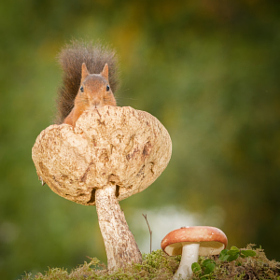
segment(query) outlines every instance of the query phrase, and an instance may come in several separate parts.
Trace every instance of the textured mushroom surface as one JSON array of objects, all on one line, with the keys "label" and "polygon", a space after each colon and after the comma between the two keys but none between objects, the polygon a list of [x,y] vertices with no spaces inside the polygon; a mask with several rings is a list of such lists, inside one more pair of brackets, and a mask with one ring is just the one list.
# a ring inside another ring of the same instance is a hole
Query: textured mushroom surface
[{"label": "textured mushroom surface", "polygon": [[168,255],[173,256],[182,254],[182,244],[200,243],[199,255],[203,256],[219,254],[227,245],[228,241],[226,236],[224,232],[219,229],[215,227],[203,226],[195,226],[191,227],[183,227],[179,229],[173,231],[167,234],[164,238],[161,243],[161,247]]},{"label": "textured mushroom surface", "polygon": [[161,123],[149,113],[128,107],[105,106],[100,108],[84,112],[78,120],[75,127],[66,124],[52,125],[42,131],[37,138],[32,150],[32,156],[39,178],[45,182],[57,194],[69,200],[85,205],[95,205],[95,190],[110,185],[117,185],[116,196],[119,201],[145,189],[154,182],[166,167],[171,157],[172,145],[170,137],[167,131]]}]

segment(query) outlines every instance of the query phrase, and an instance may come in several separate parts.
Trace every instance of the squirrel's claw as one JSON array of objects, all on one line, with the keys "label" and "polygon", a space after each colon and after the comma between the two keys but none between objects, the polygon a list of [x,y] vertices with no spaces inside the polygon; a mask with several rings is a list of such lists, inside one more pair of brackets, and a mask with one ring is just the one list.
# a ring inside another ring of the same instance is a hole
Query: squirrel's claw
[{"label": "squirrel's claw", "polygon": [[44,186],[46,184],[40,176],[39,179],[41,182],[42,186]]}]

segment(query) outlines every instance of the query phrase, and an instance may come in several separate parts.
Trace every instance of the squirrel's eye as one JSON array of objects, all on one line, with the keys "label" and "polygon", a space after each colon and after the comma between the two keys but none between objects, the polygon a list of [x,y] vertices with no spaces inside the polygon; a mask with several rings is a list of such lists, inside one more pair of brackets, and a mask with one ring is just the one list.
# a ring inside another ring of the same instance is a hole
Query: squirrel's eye
[{"label": "squirrel's eye", "polygon": [[109,85],[106,86],[106,91],[109,91],[110,89]]},{"label": "squirrel's eye", "polygon": [[82,92],[84,92],[84,89],[82,85],[80,88],[81,93]]}]

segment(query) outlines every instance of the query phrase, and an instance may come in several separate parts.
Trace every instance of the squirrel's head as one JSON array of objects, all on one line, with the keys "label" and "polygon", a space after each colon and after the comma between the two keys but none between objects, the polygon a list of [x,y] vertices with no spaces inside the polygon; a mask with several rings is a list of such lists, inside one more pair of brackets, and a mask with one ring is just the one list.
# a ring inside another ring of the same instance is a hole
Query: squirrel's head
[{"label": "squirrel's head", "polygon": [[116,101],[113,93],[110,87],[109,82],[109,73],[108,64],[106,63],[103,69],[100,74],[90,74],[87,68],[85,63],[82,64],[81,82],[78,94],[75,101],[81,102],[88,107],[88,109],[92,108],[96,108],[107,105],[111,105],[116,106]]}]

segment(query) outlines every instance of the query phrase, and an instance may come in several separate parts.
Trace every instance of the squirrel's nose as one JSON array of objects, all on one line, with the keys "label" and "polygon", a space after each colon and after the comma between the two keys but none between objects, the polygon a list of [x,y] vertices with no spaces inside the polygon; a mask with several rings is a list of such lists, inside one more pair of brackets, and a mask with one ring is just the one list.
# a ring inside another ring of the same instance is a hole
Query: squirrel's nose
[{"label": "squirrel's nose", "polygon": [[91,103],[91,104],[93,108],[97,108],[101,106],[101,104],[100,100],[93,100]]}]

